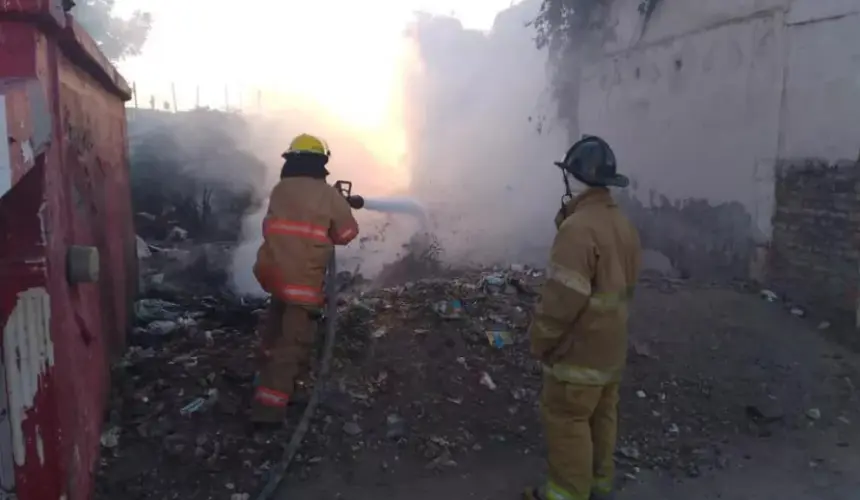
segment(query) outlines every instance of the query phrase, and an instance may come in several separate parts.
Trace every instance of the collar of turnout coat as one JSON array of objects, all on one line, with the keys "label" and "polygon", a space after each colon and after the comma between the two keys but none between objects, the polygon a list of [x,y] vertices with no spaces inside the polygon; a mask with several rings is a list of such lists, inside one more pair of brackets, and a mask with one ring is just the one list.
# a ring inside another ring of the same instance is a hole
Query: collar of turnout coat
[{"label": "collar of turnout coat", "polygon": [[609,207],[618,206],[612,197],[608,188],[602,187],[590,187],[578,194],[567,203],[563,209],[566,215],[562,220],[557,215],[556,223],[557,227],[567,218],[571,216],[576,210],[591,205],[603,205]]}]

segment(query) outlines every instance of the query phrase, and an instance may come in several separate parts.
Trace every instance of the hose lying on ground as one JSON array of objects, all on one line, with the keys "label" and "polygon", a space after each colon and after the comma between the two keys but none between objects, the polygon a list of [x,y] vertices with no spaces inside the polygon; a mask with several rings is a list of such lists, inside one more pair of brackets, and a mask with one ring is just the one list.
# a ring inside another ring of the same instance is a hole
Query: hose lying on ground
[{"label": "hose lying on ground", "polygon": [[290,464],[299,448],[311,422],[314,412],[324,390],[336,338],[337,310],[337,290],[336,281],[337,271],[334,253],[328,264],[325,282],[325,294],[327,299],[324,322],[325,336],[319,371],[311,397],[298,425],[294,431],[285,449],[281,459],[272,469],[268,480],[256,500],[269,500],[277,489],[283,479]]}]

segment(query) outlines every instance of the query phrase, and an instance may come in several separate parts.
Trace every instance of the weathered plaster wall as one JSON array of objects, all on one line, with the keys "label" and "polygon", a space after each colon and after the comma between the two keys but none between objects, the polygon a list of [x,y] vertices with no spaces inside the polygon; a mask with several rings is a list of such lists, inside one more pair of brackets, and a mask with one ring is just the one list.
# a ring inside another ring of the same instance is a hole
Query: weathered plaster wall
[{"label": "weathered plaster wall", "polygon": [[609,22],[611,32],[604,45],[604,53],[611,54],[626,50],[638,45],[645,45],[698,33],[766,11],[787,8],[793,0],[658,0],[652,15],[646,19],[638,10],[642,0],[614,0],[612,4]]},{"label": "weathered plaster wall", "polygon": [[[860,150],[860,12],[860,0],[832,0],[825,2],[818,0],[822,4],[830,4],[830,10],[818,10],[806,7],[807,1],[796,3],[788,17],[788,53],[784,109],[781,123],[782,129],[779,154],[781,158],[817,157],[834,161],[844,158],[856,159]],[[835,9],[840,4],[846,9]]]},{"label": "weathered plaster wall", "polygon": [[602,53],[583,66],[577,117],[579,132],[603,135],[615,148],[621,168],[634,179],[634,187],[625,194],[631,214],[640,226],[647,245],[666,254],[683,274],[705,277],[716,276],[759,277],[774,217],[774,165],[779,157],[856,158],[860,147],[860,22],[860,0],[660,0],[648,21],[638,10],[639,0],[617,0],[612,6]]},{"label": "weathered plaster wall", "polygon": [[781,14],[774,13],[739,22],[731,23],[680,38],[673,38],[610,56],[584,69],[579,110],[580,131],[604,136],[615,148],[621,168],[636,181],[631,194],[639,203],[633,217],[642,220],[643,237],[654,248],[664,252],[682,272],[699,276],[731,269],[738,276],[746,274],[745,262],[751,257],[751,209],[756,191],[753,176],[757,159],[772,158],[777,147],[780,93],[774,91],[782,80],[780,39],[784,33]]}]

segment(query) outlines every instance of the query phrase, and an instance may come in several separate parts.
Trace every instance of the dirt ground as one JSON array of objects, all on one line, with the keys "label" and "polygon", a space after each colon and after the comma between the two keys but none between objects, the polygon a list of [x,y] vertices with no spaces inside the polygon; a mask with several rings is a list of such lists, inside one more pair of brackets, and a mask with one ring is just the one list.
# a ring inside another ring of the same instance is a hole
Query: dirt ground
[{"label": "dirt ground", "polygon": [[[644,285],[633,304],[631,361],[622,396],[619,452],[621,499],[853,500],[860,498],[860,405],[858,357],[827,340],[815,321],[792,316],[779,303],[768,303],[751,291],[696,287],[672,281],[656,280]],[[358,334],[338,354],[352,361],[335,371],[346,380],[365,380],[387,373],[386,383],[370,397],[345,397],[320,411],[322,426],[317,428],[279,491],[277,499],[341,499],[516,499],[524,487],[541,480],[543,470],[541,431],[534,402],[540,384],[536,371],[527,369],[522,344],[497,349],[465,341],[452,325],[413,315],[407,322],[397,307],[389,315],[399,319],[384,336],[366,341]],[[484,370],[495,380],[495,391],[474,382]],[[389,415],[396,415],[400,428],[393,439]],[[384,325],[389,319],[384,312],[372,318],[373,325]],[[359,427],[342,432],[343,421],[356,421]],[[411,331],[418,327],[429,331],[421,336]]]},{"label": "dirt ground", "polygon": [[[525,332],[542,273],[518,267],[514,269],[479,270],[341,297],[339,338],[329,379],[308,434],[275,496],[276,500],[465,499],[516,499],[524,487],[542,480],[543,446],[536,402],[540,387],[540,369],[528,354]],[[621,499],[860,500],[860,405],[858,356],[830,342],[817,320],[795,317],[781,303],[765,301],[758,292],[740,288],[706,287],[654,276],[643,279],[632,308],[630,362],[622,391],[620,440],[617,453]],[[105,432],[96,498],[254,500],[276,463],[303,410],[302,396],[290,407],[290,426],[275,435],[248,432],[246,409],[252,386],[257,337],[254,330],[264,305],[227,296],[198,297],[161,291],[139,303],[139,325],[131,351],[115,374],[113,397]]]}]

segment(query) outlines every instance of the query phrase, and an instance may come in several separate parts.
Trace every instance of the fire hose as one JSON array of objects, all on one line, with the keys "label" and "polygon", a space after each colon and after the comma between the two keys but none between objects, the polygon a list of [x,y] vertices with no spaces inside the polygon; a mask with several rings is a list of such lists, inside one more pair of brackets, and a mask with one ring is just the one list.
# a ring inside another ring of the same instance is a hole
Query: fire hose
[{"label": "fire hose", "polygon": [[[280,461],[272,468],[267,482],[255,500],[269,500],[278,488],[298,450],[309,427],[315,411],[324,392],[337,335],[336,329],[337,323],[337,269],[335,252],[332,252],[326,271],[324,283],[324,291],[326,299],[323,321],[323,328],[325,335],[315,387],[299,422],[285,448]],[[346,199],[354,210],[364,207],[364,199],[351,193],[352,182],[344,181],[338,181],[333,185]]]}]

